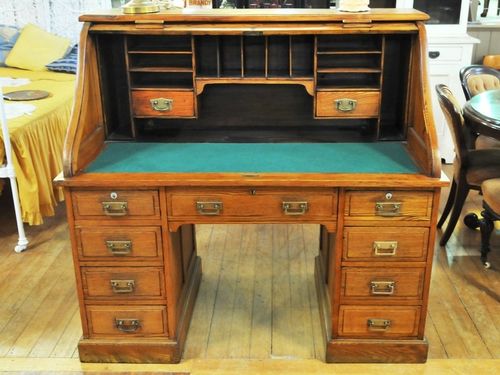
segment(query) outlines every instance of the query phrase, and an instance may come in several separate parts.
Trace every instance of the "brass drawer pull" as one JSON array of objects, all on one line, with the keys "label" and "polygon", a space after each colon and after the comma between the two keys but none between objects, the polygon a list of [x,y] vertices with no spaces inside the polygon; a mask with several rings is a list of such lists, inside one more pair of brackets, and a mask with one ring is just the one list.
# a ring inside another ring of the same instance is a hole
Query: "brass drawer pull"
[{"label": "brass drawer pull", "polygon": [[385,331],[389,329],[391,325],[391,320],[385,319],[381,319],[371,318],[373,319],[368,319],[367,322],[369,330],[381,331]]},{"label": "brass drawer pull", "polygon": [[335,102],[335,108],[340,111],[344,112],[348,112],[356,110],[355,109],[357,104],[357,100],[353,99],[345,98],[340,98],[342,99],[337,99],[333,102]]},{"label": "brass drawer pull", "polygon": [[132,247],[132,241],[128,240],[107,240],[106,243],[106,247],[113,255],[118,256],[128,255],[131,253]]},{"label": "brass drawer pull", "polygon": [[398,242],[396,241],[374,241],[373,244],[374,255],[377,256],[395,256],[397,252]]},{"label": "brass drawer pull", "polygon": [[119,330],[126,333],[132,333],[137,331],[141,326],[139,319],[115,319],[115,327]]},{"label": "brass drawer pull", "polygon": [[149,100],[152,108],[157,111],[166,112],[172,111],[173,107],[173,103],[174,101],[173,99],[163,98],[154,98]]},{"label": "brass drawer pull", "polygon": [[223,208],[223,204],[222,202],[212,201],[200,201],[196,202],[196,208],[197,212],[201,215],[212,216],[220,215],[221,212]]},{"label": "brass drawer pull", "polygon": [[105,201],[107,202],[102,202],[101,201],[104,214],[108,216],[123,216],[127,215],[128,211],[128,203],[125,201]]},{"label": "brass drawer pull", "polygon": [[370,282],[371,294],[376,295],[390,295],[394,294],[395,288],[395,282],[393,281],[372,281]]},{"label": "brass drawer pull", "polygon": [[121,294],[128,293],[133,293],[135,288],[135,281],[133,280],[110,280],[110,282],[113,293]]},{"label": "brass drawer pull", "polygon": [[283,202],[282,203],[282,209],[284,214],[287,215],[304,215],[308,210],[308,202],[306,201],[285,201]]},{"label": "brass drawer pull", "polygon": [[400,214],[402,203],[400,202],[376,202],[375,207],[375,211],[376,215],[381,216],[385,216],[389,217],[394,216],[399,216]]}]

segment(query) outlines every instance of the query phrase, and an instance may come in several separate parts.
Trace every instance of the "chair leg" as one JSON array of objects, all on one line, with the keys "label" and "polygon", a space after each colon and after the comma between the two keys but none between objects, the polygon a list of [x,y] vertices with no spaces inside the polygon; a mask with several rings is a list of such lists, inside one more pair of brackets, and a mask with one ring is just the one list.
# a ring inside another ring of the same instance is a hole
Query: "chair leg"
[{"label": "chair leg", "polygon": [[494,223],[493,225],[494,218],[486,209],[480,213],[484,217],[479,221],[479,225],[481,234],[481,261],[486,268],[490,268],[490,264],[487,260],[487,256],[490,250],[490,237],[492,232],[494,228]]},{"label": "chair leg", "polygon": [[445,246],[453,231],[458,220],[464,203],[469,191],[469,188],[466,182],[462,182],[458,178],[457,185],[457,189],[454,200],[450,218],[448,222],[447,226],[441,238],[440,242],[440,246]]},{"label": "chair leg", "polygon": [[484,6],[483,11],[480,16],[482,17],[486,17],[488,12],[489,4],[490,0],[485,0],[485,2]]},{"label": "chair leg", "polygon": [[440,218],[437,224],[437,228],[441,228],[446,219],[447,218],[450,211],[453,206],[453,203],[455,199],[457,185],[456,184],[455,179],[453,179],[452,182],[447,200],[444,208]]}]

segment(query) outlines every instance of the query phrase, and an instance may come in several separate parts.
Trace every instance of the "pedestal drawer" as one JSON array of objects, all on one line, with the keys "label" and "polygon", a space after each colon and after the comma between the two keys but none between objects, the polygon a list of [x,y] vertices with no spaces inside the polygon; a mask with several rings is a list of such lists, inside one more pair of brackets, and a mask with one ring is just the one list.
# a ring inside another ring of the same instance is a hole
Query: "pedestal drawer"
[{"label": "pedestal drawer", "polygon": [[422,227],[397,227],[393,228],[389,227],[345,227],[343,239],[343,260],[348,261],[425,261],[427,252],[429,229]]},{"label": "pedestal drawer", "polygon": [[420,306],[356,306],[344,305],[340,306],[339,317],[339,336],[346,337],[368,337],[391,338],[413,337],[417,335],[420,316]]},{"label": "pedestal drawer", "polygon": [[128,337],[139,336],[165,336],[167,333],[167,318],[165,306],[135,306],[131,307],[125,306],[91,306],[86,307],[89,329],[91,337],[111,337],[124,336]]},{"label": "pedestal drawer", "polygon": [[85,298],[100,298],[123,299],[152,298],[165,298],[164,281],[164,276],[161,268],[147,267],[81,267],[83,288]]},{"label": "pedestal drawer", "polygon": [[430,220],[432,210],[433,192],[421,191],[409,191],[385,190],[383,191],[348,191],[346,194],[346,200],[344,216],[348,219],[365,220],[390,220],[397,221]]},{"label": "pedestal drawer", "polygon": [[328,217],[332,219],[336,216],[337,194],[333,189],[301,190],[279,190],[259,188],[250,188],[246,189],[238,189],[216,190],[212,192],[205,190],[173,190],[168,193],[169,209],[169,216],[174,218],[193,217],[225,217],[229,218],[248,217],[262,217],[268,219],[287,219],[291,220],[305,218],[311,219]]},{"label": "pedestal drawer", "polygon": [[162,257],[162,252],[161,229],[158,227],[131,227],[122,226],[118,227],[80,227],[75,229],[78,249],[79,259],[83,261],[99,260],[100,261],[161,261]]},{"label": "pedestal drawer", "polygon": [[160,213],[158,191],[154,190],[111,190],[95,191],[89,190],[73,191],[72,195],[74,214],[76,219],[82,219],[101,218],[105,217],[114,219],[125,218],[143,219],[146,218],[160,218]]},{"label": "pedestal drawer", "polygon": [[374,297],[386,300],[396,299],[399,297],[409,299],[421,299],[422,296],[425,268],[391,268],[381,270],[369,268],[357,268],[351,267],[342,270],[342,296],[349,298],[363,298]]}]

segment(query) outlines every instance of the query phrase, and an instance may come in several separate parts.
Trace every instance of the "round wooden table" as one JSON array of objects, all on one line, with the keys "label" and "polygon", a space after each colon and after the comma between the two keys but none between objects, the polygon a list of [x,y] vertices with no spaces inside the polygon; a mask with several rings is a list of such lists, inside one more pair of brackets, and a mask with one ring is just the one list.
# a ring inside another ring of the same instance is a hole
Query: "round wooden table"
[{"label": "round wooden table", "polygon": [[480,134],[500,139],[500,89],[483,92],[472,97],[464,106],[464,116],[471,129]]}]

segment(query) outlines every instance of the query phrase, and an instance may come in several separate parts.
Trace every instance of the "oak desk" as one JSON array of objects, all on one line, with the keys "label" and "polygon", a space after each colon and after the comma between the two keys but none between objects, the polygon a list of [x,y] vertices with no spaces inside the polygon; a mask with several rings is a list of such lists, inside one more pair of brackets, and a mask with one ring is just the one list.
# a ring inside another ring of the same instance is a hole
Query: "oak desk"
[{"label": "oak desk", "polygon": [[316,263],[316,281],[328,362],[424,362],[428,346],[424,336],[441,177],[427,80],[424,21],[428,16],[415,10],[374,10],[361,14],[348,14],[330,10],[286,10],[185,10],[133,16],[113,12],[80,16],[85,23],[82,33],[77,97],[65,145],[64,178],[58,182],[65,187],[83,330],[79,348],[82,362],[176,362],[180,360],[201,276],[201,262],[196,253],[194,225],[201,223],[317,223],[320,227],[320,247]]}]

